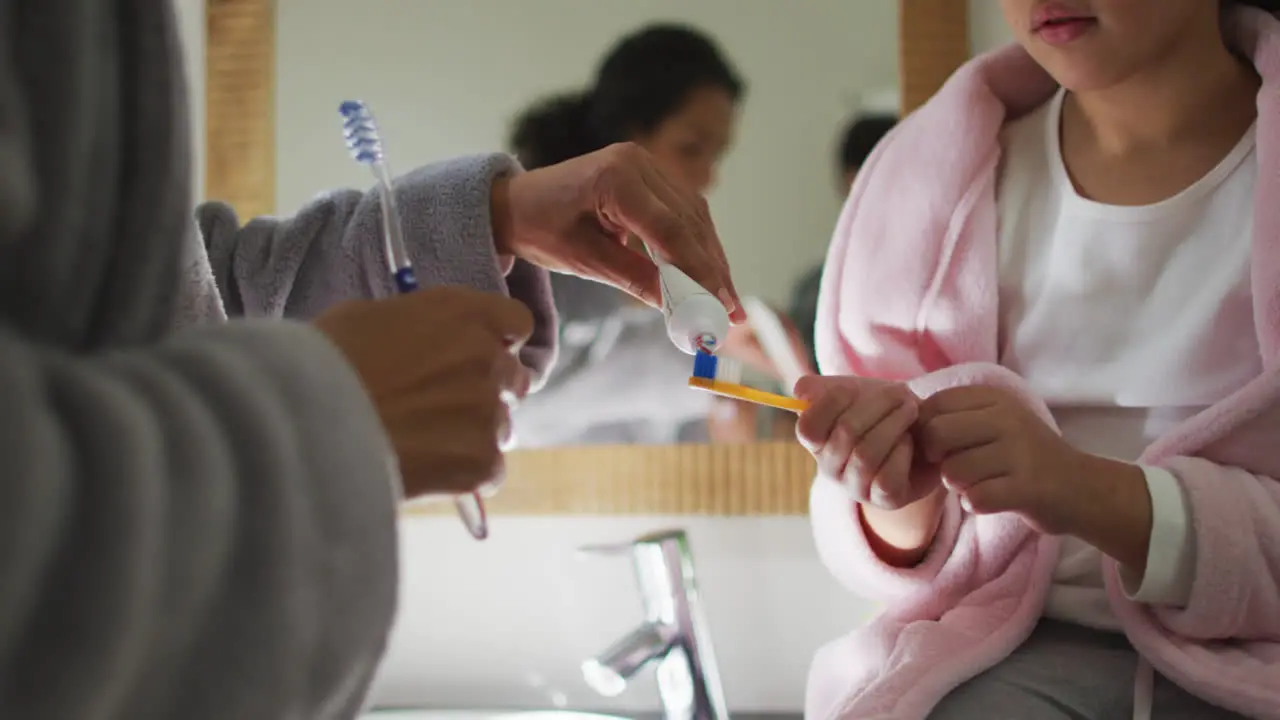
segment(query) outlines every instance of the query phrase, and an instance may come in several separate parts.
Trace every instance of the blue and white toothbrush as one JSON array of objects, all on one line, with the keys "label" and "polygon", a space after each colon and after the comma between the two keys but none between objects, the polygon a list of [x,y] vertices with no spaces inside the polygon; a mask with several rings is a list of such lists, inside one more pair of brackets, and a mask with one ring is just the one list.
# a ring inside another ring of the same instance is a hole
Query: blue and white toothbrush
[{"label": "blue and white toothbrush", "polygon": [[[362,101],[345,101],[338,107],[343,120],[343,132],[347,147],[354,160],[370,168],[376,180],[383,219],[384,244],[390,272],[400,293],[410,293],[420,288],[405,246],[402,227],[392,185],[392,179],[374,116]],[[487,517],[482,499],[477,492],[456,497],[455,504],[462,522],[474,538],[482,540],[488,536]]]}]

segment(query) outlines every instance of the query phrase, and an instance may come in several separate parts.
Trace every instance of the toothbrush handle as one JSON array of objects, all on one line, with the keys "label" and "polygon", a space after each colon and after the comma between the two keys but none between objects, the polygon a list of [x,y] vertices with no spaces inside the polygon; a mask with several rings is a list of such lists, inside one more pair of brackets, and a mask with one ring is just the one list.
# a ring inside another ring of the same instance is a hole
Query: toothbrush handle
[{"label": "toothbrush handle", "polygon": [[478,491],[455,497],[455,507],[462,522],[474,539],[483,540],[487,538],[488,532],[487,514],[483,500]]},{"label": "toothbrush handle", "polygon": [[[369,166],[377,182],[379,201],[384,223],[384,248],[397,291],[402,294],[418,291],[419,284],[407,253],[390,170],[383,157],[372,116],[363,104],[358,102],[344,102],[339,109],[347,123],[359,122],[356,138],[348,135],[349,148],[358,162]],[[455,498],[455,507],[465,527],[476,540],[484,540],[488,535],[487,516],[482,499],[478,491]],[[366,147],[366,143],[372,143],[373,147]]]},{"label": "toothbrush handle", "polygon": [[[483,501],[478,492],[455,497],[455,506],[459,516],[467,530],[475,539],[480,540],[487,538],[488,532],[487,515]],[[399,293],[410,293],[420,289],[416,276],[412,267],[407,265],[397,269],[393,275],[395,284]]]}]

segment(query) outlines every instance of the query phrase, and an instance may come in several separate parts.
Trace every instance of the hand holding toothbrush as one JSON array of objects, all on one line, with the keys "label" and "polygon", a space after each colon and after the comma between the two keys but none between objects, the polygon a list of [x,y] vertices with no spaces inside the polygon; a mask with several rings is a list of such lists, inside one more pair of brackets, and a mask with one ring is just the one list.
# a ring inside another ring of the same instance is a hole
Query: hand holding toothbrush
[{"label": "hand holding toothbrush", "polygon": [[796,428],[797,438],[815,456],[820,474],[843,482],[854,501],[887,510],[901,508],[929,494],[938,486],[937,473],[916,473],[915,446],[912,430],[919,416],[919,401],[905,384],[867,378],[807,376],[798,382],[795,389],[796,396],[810,404],[799,416]]},{"label": "hand holding toothbrush", "polygon": [[361,378],[379,414],[397,456],[406,499],[428,495],[458,495],[492,488],[502,477],[502,451],[510,439],[510,407],[527,393],[531,378],[515,355],[533,330],[533,316],[522,303],[502,296],[459,287],[436,287],[381,300],[353,301],[337,305],[316,319],[315,324],[335,343]]},{"label": "hand holding toothbrush", "polygon": [[553,271],[581,276],[613,285],[656,307],[663,303],[658,268],[645,250],[626,243],[629,236],[638,237],[658,259],[670,263],[719,298],[736,323],[746,319],[730,275],[728,263],[703,196],[680,188],[662,175],[647,152],[633,144],[622,143],[558,164],[499,181],[493,192],[493,224],[498,253],[512,255]]},{"label": "hand holding toothbrush", "polygon": [[796,429],[797,438],[817,459],[820,473],[843,484],[856,506],[869,544],[880,559],[896,567],[913,567],[924,559],[941,522],[944,495],[937,468],[921,461],[916,435],[922,403],[905,384],[867,378],[809,376],[796,383],[796,395],[809,402],[809,406],[799,417]]}]

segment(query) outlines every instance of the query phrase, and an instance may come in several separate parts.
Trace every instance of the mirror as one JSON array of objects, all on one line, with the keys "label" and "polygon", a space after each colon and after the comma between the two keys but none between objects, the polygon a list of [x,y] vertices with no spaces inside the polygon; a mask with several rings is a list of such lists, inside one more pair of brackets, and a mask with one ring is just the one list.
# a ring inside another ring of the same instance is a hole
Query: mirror
[{"label": "mirror", "polygon": [[[765,0],[717,0],[692,4],[675,1],[588,3],[572,0],[453,2],[366,0],[357,12],[337,0],[279,0],[276,4],[275,93],[275,211],[289,214],[327,187],[366,185],[366,175],[343,153],[335,110],[338,101],[355,96],[368,102],[378,117],[392,166],[402,172],[421,164],[469,152],[511,149],[511,133],[520,114],[551,97],[580,96],[594,84],[601,61],[630,35],[637,47],[611,87],[612,106],[596,107],[596,115],[614,113],[610,139],[639,139],[688,182],[710,182],[709,201],[741,291],[780,312],[786,325],[795,325],[790,316],[798,285],[820,265],[844,194],[838,159],[841,132],[858,112],[896,112],[898,64],[897,4],[814,2],[784,5]],[[564,318],[561,361],[546,389],[527,400],[515,419],[522,448],[610,443],[740,442],[792,435],[787,415],[715,398],[686,388],[693,360],[672,347],[659,315],[609,288],[565,276],[556,280],[557,303]],[[714,44],[745,90],[735,104],[723,95],[715,62],[701,58],[699,46],[684,37],[635,37],[659,23],[679,23]],[[738,332],[726,352],[744,364],[747,383],[782,391],[783,373],[764,370],[747,332]],[[781,348],[811,365],[806,340],[783,335]],[[618,99],[619,83],[653,84],[637,97]],[[685,52],[666,76],[647,69]],[[542,134],[577,133],[560,120]],[[693,91],[668,109],[666,94]],[[628,138],[621,137],[623,124],[639,128]]]},{"label": "mirror", "polygon": [[[265,213],[288,214],[324,188],[368,185],[366,175],[342,152],[334,100],[358,95],[378,113],[393,164],[399,171],[456,154],[506,148],[515,118],[534,102],[588,87],[601,60],[621,38],[658,21],[686,23],[713,41],[746,88],[710,200],[744,295],[754,296],[809,336],[812,314],[793,298],[815,297],[817,272],[844,193],[836,156],[841,133],[856,114],[892,115],[896,106],[910,110],[928,97],[975,48],[985,50],[1007,38],[994,6],[962,0],[902,0],[897,3],[809,3],[785,10],[766,0],[720,0],[694,6],[665,0],[601,9],[570,0],[529,8],[515,0],[422,4],[404,0],[372,0],[356,18],[332,0],[177,0],[192,66],[195,129],[206,141],[197,147],[200,195],[226,199],[246,218]],[[679,504],[678,512],[804,513],[809,457],[795,448],[787,412],[746,413],[685,387],[691,363],[665,340],[658,314],[631,306],[613,290],[575,283],[589,295],[587,315],[618,310],[630,342],[619,342],[618,323],[565,322],[566,358],[555,384],[523,409],[522,432],[527,450],[511,454],[512,478],[495,509],[499,512],[597,512],[670,510],[669,503],[629,505],[603,488],[584,506],[581,484],[529,503],[512,499],[527,473],[589,478],[602,457],[612,466],[655,468],[788,465],[799,472],[785,502],[745,508]],[[746,372],[747,382],[779,391],[787,384],[775,363],[773,372]],[[664,373],[658,380],[638,381],[636,368]],[[594,361],[604,374],[572,373],[578,367]],[[589,448],[593,452],[541,455],[568,448]],[[667,455],[655,442],[682,441]],[[777,439],[743,451],[749,439]],[[693,441],[712,439],[711,424],[722,426],[713,444]],[[600,409],[620,411],[621,417],[599,416]]]}]

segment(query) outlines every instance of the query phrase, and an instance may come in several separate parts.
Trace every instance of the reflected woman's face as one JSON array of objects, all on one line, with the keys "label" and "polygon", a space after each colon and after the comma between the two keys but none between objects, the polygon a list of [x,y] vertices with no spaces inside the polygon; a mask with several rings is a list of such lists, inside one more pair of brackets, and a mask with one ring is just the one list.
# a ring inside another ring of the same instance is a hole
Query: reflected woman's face
[{"label": "reflected woman's face", "polygon": [[662,122],[653,132],[635,140],[652,154],[660,168],[672,179],[685,185],[690,189],[705,193],[714,185],[719,163],[731,144],[736,120],[736,105],[729,93],[719,87],[706,86],[693,90],[684,105]]}]

